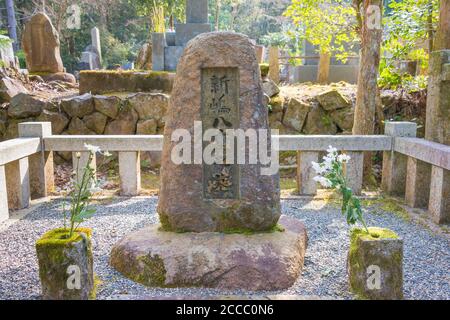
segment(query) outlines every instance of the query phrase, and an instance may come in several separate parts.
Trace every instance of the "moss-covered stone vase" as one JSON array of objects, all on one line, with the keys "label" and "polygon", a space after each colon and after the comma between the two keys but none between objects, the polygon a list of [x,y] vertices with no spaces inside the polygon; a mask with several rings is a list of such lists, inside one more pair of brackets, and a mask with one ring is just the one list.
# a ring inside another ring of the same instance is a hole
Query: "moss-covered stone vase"
[{"label": "moss-covered stone vase", "polygon": [[95,288],[93,268],[93,260],[91,238],[92,230],[85,228],[78,228],[70,238],[68,230],[62,228],[52,230],[43,235],[36,243],[36,249],[39,266],[39,273],[42,289],[42,298],[46,300],[86,300],[95,298]]},{"label": "moss-covered stone vase", "polygon": [[347,263],[347,267],[350,290],[361,299],[388,300],[397,300],[403,298],[403,242],[396,233],[388,229],[371,227],[368,234],[364,229],[353,229],[351,232],[350,248]]}]

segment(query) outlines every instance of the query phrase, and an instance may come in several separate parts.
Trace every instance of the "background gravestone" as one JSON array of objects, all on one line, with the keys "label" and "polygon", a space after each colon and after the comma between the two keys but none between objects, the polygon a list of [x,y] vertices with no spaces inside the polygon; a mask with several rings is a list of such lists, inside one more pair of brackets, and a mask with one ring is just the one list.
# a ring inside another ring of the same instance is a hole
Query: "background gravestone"
[{"label": "background gravestone", "polygon": [[60,45],[59,36],[56,30],[53,26],[48,16],[43,13],[38,13],[32,17],[30,21],[26,24],[23,34],[22,46],[25,52],[27,67],[30,73],[39,72],[58,73],[64,71],[62,60],[60,54]]},{"label": "background gravestone", "polygon": [[[262,102],[263,95],[259,67],[256,59],[254,47],[246,36],[229,32],[201,34],[188,44],[178,66],[176,78],[169,105],[164,135],[164,146],[162,156],[161,189],[158,210],[163,226],[168,230],[201,231],[222,231],[238,229],[255,230],[268,230],[276,224],[280,215],[279,190],[279,175],[265,176],[260,174],[261,165],[206,166],[201,164],[183,165],[175,165],[171,160],[171,151],[177,142],[171,142],[172,132],[177,129],[188,129],[194,138],[194,121],[203,121],[203,129],[213,128],[265,129],[269,128],[267,111]],[[224,105],[218,105],[217,99],[225,93]],[[211,92],[217,80],[218,92]],[[221,109],[225,105],[231,111],[226,113]],[[227,88],[221,83],[219,79],[226,79]]]}]

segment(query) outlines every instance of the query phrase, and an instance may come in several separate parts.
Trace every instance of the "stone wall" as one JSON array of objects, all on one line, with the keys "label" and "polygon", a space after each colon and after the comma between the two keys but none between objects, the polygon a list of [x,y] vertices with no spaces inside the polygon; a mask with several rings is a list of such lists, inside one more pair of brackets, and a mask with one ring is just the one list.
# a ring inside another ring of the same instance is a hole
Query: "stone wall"
[{"label": "stone wall", "polygon": [[[21,93],[12,98],[9,107],[0,110],[0,141],[15,138],[18,134],[18,123],[32,121],[48,121],[52,123],[53,134],[70,135],[107,135],[162,134],[165,125],[164,119],[168,104],[169,96],[163,93],[153,93],[143,92],[125,94],[121,96],[107,95],[94,95],[88,94],[57,100],[46,100],[34,95]],[[68,161],[70,154],[59,154]]]},{"label": "stone wall", "polygon": [[269,115],[269,121],[272,128],[280,130],[280,134],[328,134],[332,135],[341,133],[350,134],[353,126],[354,102],[354,93],[344,84],[333,87],[327,86],[310,87],[318,89],[308,91],[306,87],[293,86],[283,87],[278,92],[273,90],[269,89],[269,82],[264,82],[265,93],[271,98],[268,103]]},{"label": "stone wall", "polygon": [[[89,135],[140,134],[163,134],[164,120],[170,95],[166,93],[141,92],[139,93],[121,93],[98,95],[85,94],[61,99],[44,99],[37,95],[22,93],[16,95],[0,109],[0,141],[17,137],[17,127],[19,122],[36,121],[51,121],[54,134],[85,134]],[[343,83],[330,86],[287,86],[279,88],[270,80],[264,77],[263,86],[268,111],[270,128],[279,129],[281,134],[351,134],[355,99],[355,86]],[[386,119],[396,119],[400,115],[405,115],[401,120],[413,120],[420,125],[424,123],[424,116],[426,93],[419,94],[423,99],[406,96],[397,96],[398,92],[383,91],[381,95]],[[419,130],[419,137],[424,134]]]},{"label": "stone wall", "polygon": [[97,94],[101,94],[119,92],[148,92],[157,90],[163,92],[170,93],[172,89],[175,74],[166,72],[157,72],[115,71],[103,70],[99,71],[92,70],[88,71],[80,71],[80,94],[88,93]]}]

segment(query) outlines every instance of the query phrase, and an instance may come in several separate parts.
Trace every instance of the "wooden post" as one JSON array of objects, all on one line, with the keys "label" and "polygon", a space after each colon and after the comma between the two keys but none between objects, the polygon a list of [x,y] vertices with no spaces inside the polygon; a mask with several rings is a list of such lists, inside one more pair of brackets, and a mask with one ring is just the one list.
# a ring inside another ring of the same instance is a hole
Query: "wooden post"
[{"label": "wooden post", "polygon": [[317,81],[320,84],[327,84],[329,80],[329,73],[331,60],[331,56],[329,52],[324,52],[326,53],[320,53],[320,57],[318,66]]}]

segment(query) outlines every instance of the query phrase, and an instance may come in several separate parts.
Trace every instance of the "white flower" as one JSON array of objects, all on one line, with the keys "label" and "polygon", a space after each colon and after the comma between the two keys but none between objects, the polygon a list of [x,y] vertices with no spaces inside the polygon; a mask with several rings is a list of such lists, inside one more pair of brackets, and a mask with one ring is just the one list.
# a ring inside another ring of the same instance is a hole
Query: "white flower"
[{"label": "white flower", "polygon": [[332,169],[332,165],[335,160],[334,157],[330,157],[326,156],[324,157],[323,158],[324,162],[322,164],[323,168],[324,166],[325,171],[330,171]]},{"label": "white flower", "polygon": [[339,162],[343,163],[347,163],[351,158],[351,157],[345,154],[342,154],[338,156],[337,159]]},{"label": "white flower", "polygon": [[100,147],[96,146],[95,146],[88,144],[87,145],[85,142],[84,147],[92,153],[94,154],[96,153],[100,153],[101,151]]},{"label": "white flower", "polygon": [[312,167],[315,171],[318,175],[322,174],[326,172],[326,168],[323,165],[313,161],[312,163],[311,161]]},{"label": "white flower", "polygon": [[328,154],[331,155],[329,154],[333,154],[337,153],[337,149],[333,147],[330,145],[327,150]]},{"label": "white flower", "polygon": [[323,187],[328,188],[332,186],[332,184],[330,180],[324,177],[320,176],[317,176],[313,178],[313,180],[320,183]]},{"label": "white flower", "polygon": [[109,157],[113,155],[107,151],[106,151],[102,154],[106,157]]},{"label": "white flower", "polygon": [[90,188],[90,192],[93,193],[97,193],[102,191],[102,189],[98,186],[94,185]]}]

